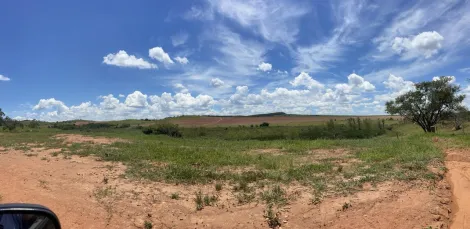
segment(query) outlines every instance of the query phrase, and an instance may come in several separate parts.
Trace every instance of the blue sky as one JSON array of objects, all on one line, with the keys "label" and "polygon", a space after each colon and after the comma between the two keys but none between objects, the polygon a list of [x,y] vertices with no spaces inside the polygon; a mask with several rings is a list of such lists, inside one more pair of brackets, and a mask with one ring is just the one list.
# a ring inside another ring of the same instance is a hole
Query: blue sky
[{"label": "blue sky", "polygon": [[0,4],[0,106],[9,116],[21,119],[61,120],[76,119],[104,120],[134,118],[159,118],[186,114],[250,114],[280,111],[303,114],[384,114],[384,102],[413,88],[413,82],[431,79],[436,76],[452,76],[466,94],[470,91],[466,80],[470,74],[470,0],[420,1],[378,1],[356,0],[328,1],[275,0],[265,1],[222,0],[124,1],[7,1]]}]

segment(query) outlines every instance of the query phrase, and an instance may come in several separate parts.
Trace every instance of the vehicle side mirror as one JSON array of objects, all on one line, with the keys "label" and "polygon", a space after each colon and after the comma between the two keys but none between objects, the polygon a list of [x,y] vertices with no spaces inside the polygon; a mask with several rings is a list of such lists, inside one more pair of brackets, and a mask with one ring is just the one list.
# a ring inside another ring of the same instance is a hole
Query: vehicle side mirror
[{"label": "vehicle side mirror", "polygon": [[45,206],[33,204],[0,204],[0,229],[21,229],[25,228],[32,229],[61,229],[60,223],[55,213]]}]

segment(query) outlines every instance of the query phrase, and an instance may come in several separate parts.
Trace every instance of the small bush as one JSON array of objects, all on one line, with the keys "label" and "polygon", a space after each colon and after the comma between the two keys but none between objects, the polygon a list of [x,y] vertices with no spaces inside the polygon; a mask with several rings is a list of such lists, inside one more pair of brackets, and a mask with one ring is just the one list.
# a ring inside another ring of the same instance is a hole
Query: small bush
[{"label": "small bush", "polygon": [[144,134],[149,135],[153,133],[153,129],[149,127],[145,128],[143,128],[142,131]]},{"label": "small bush", "polygon": [[262,123],[258,126],[263,127],[269,127],[269,123],[265,122]]},{"label": "small bush", "polygon": [[[152,134],[161,135],[167,135],[171,137],[182,137],[182,134],[178,126],[178,125],[170,123],[163,123],[161,124],[156,125],[158,126],[154,126],[143,128],[142,131],[143,133],[148,135]],[[204,135],[199,133],[199,136],[203,136]],[[204,130],[199,130],[202,131]]]},{"label": "small bush", "polygon": [[171,195],[171,199],[173,199],[178,200],[179,198],[179,194],[177,193],[172,193]]},{"label": "small bush", "polygon": [[153,129],[153,133],[155,134],[159,134],[166,135],[173,137],[182,137],[182,135],[178,126],[178,125],[170,123],[164,123],[157,125],[155,129]]}]

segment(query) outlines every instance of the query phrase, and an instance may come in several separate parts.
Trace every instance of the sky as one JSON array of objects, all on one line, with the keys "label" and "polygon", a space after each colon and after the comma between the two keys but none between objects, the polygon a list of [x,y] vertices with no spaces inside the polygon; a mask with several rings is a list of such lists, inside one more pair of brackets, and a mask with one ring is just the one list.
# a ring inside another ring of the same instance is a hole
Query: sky
[{"label": "sky", "polygon": [[56,121],[76,119],[97,120],[111,120],[137,118],[158,119],[171,116],[188,115],[246,115],[273,112],[283,112],[295,114],[385,114],[384,103],[414,88],[413,83],[432,79],[438,76],[452,76],[454,84],[460,85],[464,94],[470,93],[470,88],[467,80],[470,76],[470,0],[383,1],[379,0],[315,0],[241,0],[99,1],[19,0],[0,2],[0,107],[8,116],[18,119],[33,119]]}]

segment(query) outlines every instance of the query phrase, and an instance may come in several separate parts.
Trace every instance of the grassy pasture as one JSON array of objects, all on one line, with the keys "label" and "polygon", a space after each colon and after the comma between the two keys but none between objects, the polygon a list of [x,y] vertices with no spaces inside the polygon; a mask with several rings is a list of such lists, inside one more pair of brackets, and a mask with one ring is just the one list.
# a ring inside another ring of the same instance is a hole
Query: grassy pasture
[{"label": "grassy pasture", "polygon": [[[184,133],[195,129],[184,129],[182,138],[174,138],[164,135],[146,135],[139,129],[134,126],[127,128],[105,128],[90,130],[59,130],[54,128],[26,129],[13,132],[0,132],[0,146],[10,147],[27,151],[30,146],[26,143],[40,144],[44,147],[63,148],[62,154],[67,155],[73,154],[83,156],[94,155],[108,161],[121,161],[129,167],[125,176],[132,178],[175,183],[196,184],[207,183],[232,185],[241,202],[253,200],[253,191],[258,187],[295,183],[311,187],[316,198],[326,193],[350,192],[361,189],[362,184],[366,182],[375,183],[391,179],[408,180],[431,180],[440,179],[439,174],[431,173],[429,166],[442,167],[443,155],[442,150],[434,145],[432,138],[436,135],[424,134],[419,127],[411,124],[401,124],[377,137],[361,139],[319,139],[315,140],[299,139],[249,140],[225,138],[219,136],[221,131],[253,131],[257,128],[242,127],[232,128],[206,128],[212,133],[202,136],[192,136]],[[59,134],[76,134],[120,138],[128,141],[106,145],[82,143],[66,145],[52,136]],[[302,128],[297,126],[285,126],[283,127],[265,127],[271,131],[287,131],[292,128]],[[454,133],[443,131],[437,135],[444,138],[453,137]],[[469,137],[456,135],[455,139],[461,139],[463,143]],[[395,124],[397,121],[386,121],[387,125]]]}]

